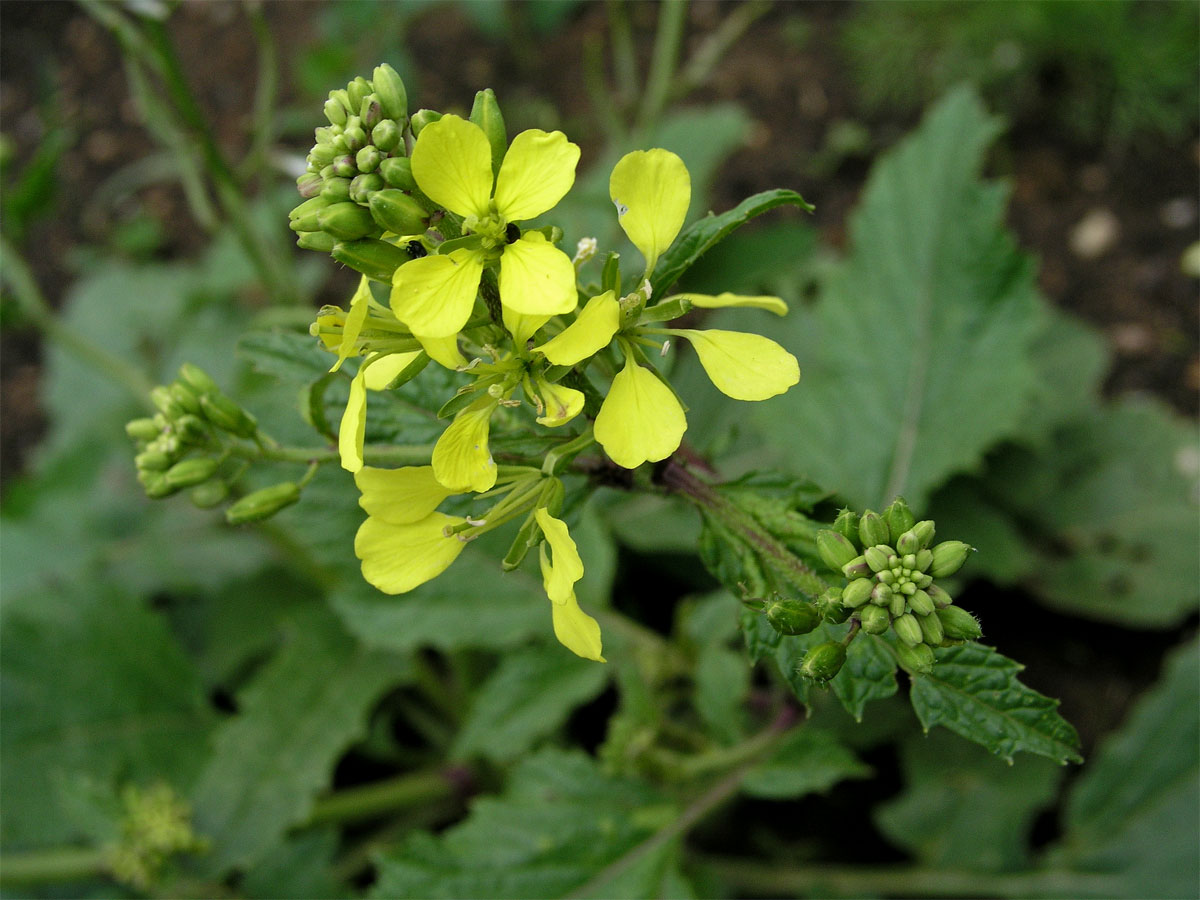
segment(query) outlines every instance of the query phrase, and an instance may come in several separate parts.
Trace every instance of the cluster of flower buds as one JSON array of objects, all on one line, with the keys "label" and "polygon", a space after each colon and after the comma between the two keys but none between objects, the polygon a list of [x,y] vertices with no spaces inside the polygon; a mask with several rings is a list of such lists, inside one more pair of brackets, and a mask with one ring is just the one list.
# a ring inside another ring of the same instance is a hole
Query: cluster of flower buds
[{"label": "cluster of flower buds", "polygon": [[844,509],[830,529],[817,532],[817,548],[826,565],[849,580],[842,589],[834,589],[820,601],[828,607],[840,604],[846,616],[858,621],[862,631],[876,636],[894,632],[899,660],[908,671],[925,675],[933,669],[935,648],[980,638],[981,630],[976,618],[954,604],[951,595],[934,581],[954,574],[961,568],[972,548],[959,540],[932,544],[936,528],[931,520],[916,521],[904,500],[899,498],[881,514],[870,510],[860,515]]},{"label": "cluster of flower buds", "polygon": [[[250,440],[257,445],[263,440],[254,417],[224,393],[207,373],[191,363],[184,363],[175,382],[153,388],[151,398],[158,411],[153,417],[133,419],[124,427],[138,449],[135,458],[138,476],[149,498],[160,499],[190,488],[189,496],[194,505],[207,510],[228,500],[232,486],[248,466],[244,461],[230,471],[226,461],[243,459],[237,451],[241,441]],[[300,499],[300,484],[287,482],[251,493],[226,507],[226,518],[232,525],[266,518]]]},{"label": "cluster of flower buds", "polygon": [[143,892],[160,884],[171,857],[182,854],[204,852],[209,843],[194,832],[190,821],[191,811],[187,803],[168,784],[160,783],[146,788],[127,786],[121,793],[122,813],[120,833],[117,843],[109,852],[108,866],[116,879]]}]

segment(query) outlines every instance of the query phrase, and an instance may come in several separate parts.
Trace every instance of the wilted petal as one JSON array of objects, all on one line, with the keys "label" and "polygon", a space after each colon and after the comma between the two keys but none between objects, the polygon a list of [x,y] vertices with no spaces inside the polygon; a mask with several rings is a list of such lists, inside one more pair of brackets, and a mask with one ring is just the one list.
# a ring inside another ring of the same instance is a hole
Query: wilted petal
[{"label": "wilted petal", "polygon": [[461,216],[487,216],[493,182],[491,147],[482,129],[473,123],[454,115],[446,115],[422,129],[411,156],[413,176],[423,193],[436,203]]},{"label": "wilted petal", "polygon": [[483,259],[477,252],[460,248],[447,255],[430,255],[403,264],[394,272],[391,306],[397,318],[415,334],[438,337],[456,334],[470,318],[483,269]]},{"label": "wilted petal", "polygon": [[620,326],[620,306],[613,291],[608,291],[598,296],[591,298],[581,311],[574,322],[553,338],[535,349],[544,354],[549,361],[556,365],[573,365],[593,355],[610,343]]},{"label": "wilted petal", "polygon": [[782,316],[788,312],[787,304],[779,297],[766,295],[758,296],[739,295],[727,292],[717,295],[708,295],[689,293],[681,294],[666,298],[663,302],[679,298],[685,298],[691,302],[693,306],[703,308],[722,308],[727,307],[744,308],[760,308]]},{"label": "wilted petal", "polygon": [[355,475],[355,482],[361,493],[359,504],[371,517],[392,525],[404,525],[422,520],[435,510],[440,503],[453,493],[436,480],[431,466],[390,469],[363,467]]},{"label": "wilted petal", "polygon": [[800,371],[796,358],[774,341],[757,334],[717,330],[673,330],[672,333],[682,335],[691,342],[708,376],[720,391],[735,399],[750,401],[764,400],[784,392],[800,380]]},{"label": "wilted petal", "polygon": [[652,372],[628,358],[622,371],[616,375],[594,424],[594,436],[614,462],[626,468],[633,469],[645,462],[663,460],[677,449],[686,430],[686,416],[676,397]]},{"label": "wilted petal", "polygon": [[437,480],[445,487],[456,493],[468,491],[482,492],[493,488],[497,477],[497,469],[488,448],[489,420],[498,404],[494,398],[485,395],[458,413],[455,419],[437,441],[432,454],[432,466]]},{"label": "wilted petal", "polygon": [[421,356],[421,351],[411,351],[378,355],[367,360],[370,365],[366,365],[365,383],[368,390],[379,391],[386,389],[408,366]]},{"label": "wilted petal", "polygon": [[355,536],[355,554],[362,562],[363,578],[384,593],[395,594],[407,592],[441,574],[457,557],[466,544],[455,535],[446,536],[445,529],[464,523],[463,519],[435,512],[414,523],[397,525],[370,516],[361,526]]},{"label": "wilted petal", "polygon": [[342,467],[351,472],[358,472],[363,466],[363,457],[365,436],[366,398],[365,369],[361,368],[351,381],[348,401],[339,428],[338,447]]},{"label": "wilted petal", "polygon": [[[545,508],[537,508],[535,512],[535,518],[547,541],[540,546],[540,564],[546,593],[554,604],[562,604],[574,595],[573,586],[584,574],[583,562],[564,522],[550,515]],[[550,546],[551,554],[546,553],[546,543]]]},{"label": "wilted petal", "polygon": [[565,602],[552,604],[552,615],[555,634],[560,643],[580,657],[600,662],[607,662],[602,655],[601,629],[595,619],[582,611],[573,592]]},{"label": "wilted petal", "polygon": [[570,421],[582,411],[585,401],[585,396],[581,391],[558,384],[548,382],[544,380],[538,380],[536,388],[545,408],[544,414],[536,418],[537,423],[550,427],[557,427]]},{"label": "wilted petal", "polygon": [[338,358],[328,371],[332,372],[337,371],[348,357],[356,355],[358,338],[368,313],[371,296],[368,278],[363,276],[357,289],[350,302],[350,308],[343,327],[343,333],[338,349]]},{"label": "wilted petal", "polygon": [[580,156],[579,146],[568,141],[565,135],[558,131],[549,133],[536,129],[520,132],[513,140],[506,153],[496,180],[495,201],[498,214],[507,221],[519,221],[533,218],[553,208],[570,189],[574,182],[576,166]]},{"label": "wilted petal", "polygon": [[570,312],[575,309],[577,302],[574,267],[569,257],[538,232],[529,232],[513,243],[505,247],[500,262],[499,288],[502,304],[521,314],[548,316]]},{"label": "wilted petal", "polygon": [[621,227],[646,259],[646,273],[652,272],[661,253],[667,249],[677,236],[687,214],[691,193],[690,176],[682,160],[675,154],[661,148],[647,151],[635,151],[623,157],[614,168],[610,178],[610,197],[616,206]]}]

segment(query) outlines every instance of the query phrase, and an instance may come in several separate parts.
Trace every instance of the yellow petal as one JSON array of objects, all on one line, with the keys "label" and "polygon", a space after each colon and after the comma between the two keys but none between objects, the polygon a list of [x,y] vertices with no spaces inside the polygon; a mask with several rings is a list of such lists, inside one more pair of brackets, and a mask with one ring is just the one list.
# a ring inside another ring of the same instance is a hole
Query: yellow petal
[{"label": "yellow petal", "polygon": [[781,298],[774,296],[756,296],[738,295],[726,292],[719,295],[706,295],[689,293],[679,294],[666,298],[663,302],[678,298],[687,298],[695,307],[708,308],[739,307],[761,308],[783,317],[788,311],[787,305]]},{"label": "yellow petal", "polygon": [[580,156],[579,146],[568,141],[565,135],[558,131],[549,133],[536,129],[521,132],[515,137],[507,151],[496,180],[495,201],[498,214],[507,221],[518,221],[533,218],[553,208],[570,189],[574,182],[576,166]]},{"label": "yellow petal", "polygon": [[544,325],[551,317],[547,315],[538,316],[528,315],[514,311],[510,307],[502,305],[502,319],[505,326],[513,337],[516,346],[523,347],[536,331]]},{"label": "yellow petal", "polygon": [[581,391],[561,385],[539,380],[537,384],[537,391],[545,407],[545,413],[536,419],[537,423],[550,427],[560,426],[570,421],[582,411],[585,401],[585,396]]},{"label": "yellow petal", "polygon": [[784,392],[800,380],[800,371],[796,358],[777,343],[758,334],[716,330],[673,330],[672,333],[682,335],[691,342],[708,376],[720,391],[735,399],[750,401],[764,400]]},{"label": "yellow petal", "polygon": [[594,436],[614,462],[626,468],[633,469],[647,461],[663,460],[677,449],[686,430],[686,416],[676,397],[652,372],[628,358],[622,371],[616,375],[594,424]]},{"label": "yellow petal", "polygon": [[431,337],[443,337],[457,333],[468,320],[474,303],[483,269],[481,255],[466,249],[459,249],[447,255],[430,255],[403,264],[394,272],[391,306],[394,313],[412,332]]},{"label": "yellow petal", "polygon": [[[584,566],[575,543],[570,536],[565,522],[550,515],[545,508],[536,508],[535,518],[546,540],[540,547],[540,563],[546,593],[554,604],[562,604],[574,596],[573,585],[584,575]],[[552,551],[552,559],[547,556],[546,543]]]},{"label": "yellow petal", "polygon": [[492,488],[497,478],[497,469],[488,448],[489,420],[498,404],[494,398],[485,395],[458,413],[455,419],[437,441],[432,454],[432,465],[437,481],[455,493],[468,491],[483,492]]},{"label": "yellow petal", "polygon": [[548,316],[570,312],[575,309],[577,302],[574,267],[567,255],[552,244],[541,233],[531,232],[504,248],[500,264],[499,287],[502,305],[522,314]]},{"label": "yellow petal", "polygon": [[482,129],[473,123],[454,115],[446,115],[422,129],[411,156],[412,174],[422,192],[437,204],[461,216],[487,216],[493,183],[491,147]]},{"label": "yellow petal", "polygon": [[652,272],[661,253],[668,248],[679,232],[687,213],[691,195],[690,176],[682,160],[675,154],[661,148],[647,151],[635,151],[623,157],[616,165],[610,177],[610,197],[616,206],[621,227],[646,259],[646,273]]},{"label": "yellow petal", "polygon": [[414,523],[398,525],[370,517],[361,525],[355,537],[355,554],[362,562],[363,578],[384,593],[395,594],[407,592],[441,574],[457,557],[466,544],[455,535],[446,536],[443,529],[460,524],[466,520],[435,512]]},{"label": "yellow petal", "polygon": [[411,351],[385,354],[381,354],[368,358],[365,377],[366,389],[374,391],[380,391],[385,389],[413,362],[421,355],[421,351]]},{"label": "yellow petal", "polygon": [[452,334],[444,337],[435,338],[418,335],[413,335],[420,343],[429,357],[444,367],[454,370],[466,365],[469,363],[459,350],[457,343],[458,334]]},{"label": "yellow petal", "polygon": [[359,504],[371,518],[394,525],[410,524],[422,520],[435,510],[440,503],[453,493],[436,480],[431,466],[390,469],[363,467],[355,475],[355,482],[361,493]]},{"label": "yellow petal", "polygon": [[356,354],[357,350],[356,344],[363,325],[367,316],[371,296],[368,277],[363,276],[357,289],[350,302],[350,308],[343,327],[343,333],[338,349],[338,358],[328,371],[333,372],[338,370],[347,358]]},{"label": "yellow petal", "polygon": [[600,627],[594,618],[582,611],[573,593],[565,603],[552,605],[552,615],[555,634],[560,643],[580,657],[600,662],[607,662],[602,655],[602,643]]},{"label": "yellow petal", "polygon": [[364,366],[352,379],[347,404],[339,428],[338,448],[342,467],[351,472],[358,472],[363,466],[366,414],[366,392],[365,377],[366,371]]},{"label": "yellow petal", "polygon": [[612,290],[590,299],[573,323],[553,338],[535,349],[544,354],[549,361],[556,365],[573,365],[593,355],[608,345],[620,326],[620,306]]}]

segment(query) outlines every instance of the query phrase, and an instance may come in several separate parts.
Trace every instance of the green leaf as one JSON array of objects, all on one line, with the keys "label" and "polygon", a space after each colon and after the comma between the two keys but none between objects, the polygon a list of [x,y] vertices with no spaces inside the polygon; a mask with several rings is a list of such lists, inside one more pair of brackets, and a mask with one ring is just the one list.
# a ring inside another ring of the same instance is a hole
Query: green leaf
[{"label": "green leaf", "polygon": [[874,636],[861,634],[848,646],[846,661],[841,671],[830,684],[834,693],[845,708],[857,721],[861,722],[866,704],[871,701],[885,699],[894,695],[899,690],[895,679],[896,663],[894,656],[881,639]]},{"label": "green leaf", "polygon": [[829,731],[809,726],[802,726],[793,730],[770,758],[750,771],[742,782],[742,790],[752,796],[774,800],[795,799],[810,793],[823,793],[842,780],[870,777],[872,769],[864,764]]},{"label": "green leaf", "polygon": [[1103,743],[1068,795],[1064,819],[1065,831],[1062,844],[1052,858],[1083,870],[1119,873],[1120,897],[1187,897],[1200,893],[1200,864],[1195,850],[1200,839],[1200,647],[1194,639],[1169,655],[1160,682],[1137,703],[1125,725]]},{"label": "green leaf", "polygon": [[742,712],[751,684],[751,667],[743,653],[734,651],[716,643],[702,645],[697,655],[694,673],[694,701],[696,709],[709,731],[724,743],[733,743],[744,734],[741,725]]},{"label": "green leaf", "polygon": [[908,850],[916,860],[930,867],[961,870],[1006,871],[1028,867],[1030,832],[1038,812],[1053,802],[1063,770],[1047,760],[1023,759],[1016,765],[1007,765],[982,749],[963,744],[957,737],[939,731],[910,738],[901,745],[901,762],[905,780],[904,792],[877,808],[873,818],[885,835],[895,844]]},{"label": "green leaf", "polygon": [[338,831],[334,827],[304,831],[278,845],[245,874],[240,884],[242,896],[267,900],[284,897],[294,900],[326,900],[330,898],[355,897],[356,893],[336,880],[334,874],[339,841]]},{"label": "green leaf", "polygon": [[789,453],[790,467],[841,493],[854,507],[879,507],[902,493],[916,510],[924,507],[929,491],[955,473],[977,466],[986,448],[1019,431],[1036,375],[1029,358],[1037,324],[1038,301],[1031,263],[1016,248],[1003,223],[1007,188],[978,178],[985,152],[1000,128],[971,92],[957,90],[935,107],[915,132],[875,164],[861,205],[851,220],[850,256],[832,273],[813,313],[787,317],[774,335],[800,358],[804,378],[760,421],[770,441]]},{"label": "green leaf", "polygon": [[659,260],[651,279],[654,295],[661,296],[706,252],[751,219],[780,206],[793,204],[810,213],[815,209],[797,192],[785,189],[774,189],[752,195],[733,208],[719,215],[710,214],[686,227]]},{"label": "green leaf", "polygon": [[1100,402],[1100,386],[1109,364],[1107,345],[1103,337],[1086,324],[1070,315],[1047,305],[1044,310],[1045,322],[1034,343],[1032,359],[1037,371],[1038,381],[1031,396],[1019,439],[1024,442],[1036,441],[1043,442],[1052,436],[1054,428],[1079,417],[1091,414]]},{"label": "green leaf", "polygon": [[326,375],[337,357],[320,349],[317,340],[306,332],[273,329],[265,331],[251,331],[244,334],[237,340],[237,352],[249,361],[255,370],[285,381],[301,384],[308,384]]},{"label": "green leaf", "polygon": [[385,852],[379,860],[379,877],[371,896],[382,898],[401,897],[450,898],[466,897],[523,898],[574,896],[656,897],[666,881],[673,878],[675,848],[668,842],[656,848],[645,843],[658,829],[675,821],[675,807],[641,781],[604,775],[594,760],[578,752],[545,750],[515,767],[503,795],[476,799],[466,820],[435,837],[424,832],[410,837],[398,848]]},{"label": "green leaf", "polygon": [[307,819],[316,793],[327,787],[333,766],[346,747],[365,733],[367,713],[383,691],[408,678],[407,664],[402,659],[362,647],[338,628],[337,620],[324,611],[296,617],[280,651],[238,697],[239,712],[217,729],[213,752],[193,796],[197,829],[213,842],[204,864],[213,873],[258,862],[279,843],[287,829]]},{"label": "green leaf", "polygon": [[203,762],[213,718],[196,673],[162,620],[135,598],[102,583],[90,583],[85,591],[64,581],[55,593],[6,614],[0,632],[0,715],[3,719],[0,740],[4,762],[0,775],[4,804],[0,838],[7,849],[68,843],[76,836],[76,828],[54,801],[57,784],[72,785],[82,776],[102,785],[165,781],[184,791],[190,786]]},{"label": "green leaf", "polygon": [[936,650],[936,664],[931,675],[913,676],[910,699],[924,729],[942,725],[1007,760],[1019,751],[1043,755],[1060,763],[1081,761],[1077,732],[1057,713],[1058,701],[1046,697],[1020,683],[1016,675],[1024,667],[977,642]]},{"label": "green leaf", "polygon": [[457,758],[481,756],[499,763],[509,762],[521,756],[543,738],[559,729],[573,709],[593,699],[604,689],[610,673],[605,665],[579,658],[558,644],[530,648],[503,656],[498,667],[480,687],[451,752]]}]

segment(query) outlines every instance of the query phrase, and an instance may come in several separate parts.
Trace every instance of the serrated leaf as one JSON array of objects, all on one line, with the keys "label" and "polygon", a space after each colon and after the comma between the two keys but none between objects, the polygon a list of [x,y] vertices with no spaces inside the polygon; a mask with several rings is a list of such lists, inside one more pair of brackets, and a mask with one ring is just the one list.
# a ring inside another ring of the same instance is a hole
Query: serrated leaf
[{"label": "serrated leaf", "polygon": [[1022,685],[1016,675],[1023,667],[989,647],[974,642],[935,651],[936,663],[932,674],[913,677],[910,699],[924,729],[942,725],[1007,760],[1020,751],[1043,755],[1060,763],[1081,761],[1077,732],[1057,712],[1058,702]]},{"label": "serrated leaf", "polygon": [[785,189],[772,189],[748,197],[732,209],[718,215],[711,214],[687,226],[660,258],[651,279],[654,296],[660,296],[672,285],[706,252],[751,219],[780,206],[795,205],[808,212],[814,209],[798,192]]},{"label": "serrated leaf", "polygon": [[503,795],[475,800],[468,819],[435,837],[421,832],[381,856],[373,897],[456,898],[460,897],[519,898],[561,897],[565,895],[643,897],[656,896],[675,848],[669,844],[656,850],[668,858],[645,859],[656,854],[638,850],[657,830],[675,820],[675,807],[643,782],[604,775],[594,760],[578,752],[545,750],[515,767]]},{"label": "serrated leaf", "polygon": [[528,751],[538,741],[560,728],[573,709],[593,699],[606,686],[610,672],[606,666],[576,656],[558,645],[530,647],[503,657],[498,667],[478,690],[451,751],[455,758],[481,756],[499,763],[512,761]]},{"label": "serrated leaf", "polygon": [[1185,897],[1200,894],[1200,860],[1195,851],[1200,838],[1200,646],[1193,640],[1170,654],[1161,681],[1139,701],[1123,727],[1105,740],[1067,798],[1062,847],[1051,857],[1081,870],[1119,872],[1123,896]]},{"label": "serrated leaf", "polygon": [[74,822],[55,805],[56,784],[70,785],[83,776],[105,787],[127,782],[141,784],[162,780],[186,791],[201,767],[213,718],[196,673],[162,620],[136,599],[115,588],[94,583],[86,590],[64,584],[43,602],[6,613],[0,635],[2,729],[0,735],[4,764],[0,773],[4,803],[0,834],[7,849],[68,843],[77,836]]},{"label": "serrated leaf", "polygon": [[860,634],[848,647],[846,661],[841,671],[830,683],[834,693],[847,711],[857,720],[861,722],[866,704],[871,701],[885,699],[894,695],[899,689],[895,678],[896,662],[894,657],[881,640],[873,636]]},{"label": "serrated leaf", "polygon": [[237,341],[237,352],[248,361],[255,370],[279,379],[299,384],[309,384],[325,376],[336,358],[333,354],[320,350],[317,339],[305,332],[274,329],[262,331],[251,331],[242,335]]},{"label": "serrated leaf", "polygon": [[924,506],[928,492],[954,473],[975,467],[988,446],[1018,431],[1036,375],[1028,358],[1036,327],[1037,298],[1033,270],[1003,226],[1007,188],[978,178],[985,151],[999,130],[973,93],[962,89],[949,95],[926,116],[919,129],[875,164],[861,204],[851,220],[851,255],[832,274],[814,311],[808,316],[792,314],[780,324],[776,337],[799,357],[805,378],[782,398],[762,426],[771,441],[789,454],[790,466],[845,496],[854,507],[879,507],[902,493],[917,510]]},{"label": "serrated leaf", "polygon": [[871,768],[864,764],[828,730],[807,726],[801,726],[793,730],[769,759],[752,769],[742,782],[742,790],[752,796],[774,800],[793,799],[815,792],[824,792],[842,780],[864,778],[871,774]]},{"label": "serrated leaf", "polygon": [[1019,869],[1028,865],[1030,832],[1038,812],[1053,802],[1063,769],[1044,759],[1023,759],[1015,765],[1007,765],[982,749],[965,745],[956,737],[943,732],[908,738],[901,746],[901,763],[905,778],[905,791],[876,809],[873,817],[884,834],[895,844],[908,850],[919,862],[932,867],[962,870],[1002,871]]},{"label": "serrated leaf", "polygon": [[193,795],[197,830],[209,837],[212,847],[203,864],[213,873],[256,863],[277,845],[287,829],[308,817],[316,794],[328,786],[332,768],[342,751],[365,731],[367,712],[384,690],[405,680],[409,667],[404,659],[364,648],[342,631],[334,617],[324,611],[296,617],[280,651],[238,697],[239,712],[217,729],[212,755]]}]

